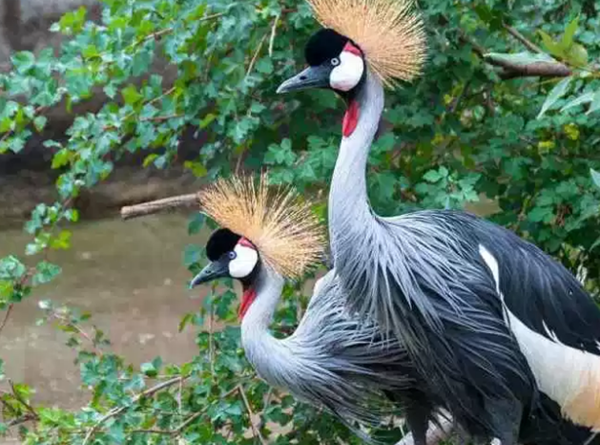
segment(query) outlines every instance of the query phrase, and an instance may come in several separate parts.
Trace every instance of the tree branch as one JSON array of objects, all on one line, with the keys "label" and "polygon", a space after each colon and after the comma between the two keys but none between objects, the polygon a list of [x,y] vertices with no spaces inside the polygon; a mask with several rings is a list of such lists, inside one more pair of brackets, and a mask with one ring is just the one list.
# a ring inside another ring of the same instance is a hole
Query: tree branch
[{"label": "tree branch", "polygon": [[524,36],[515,28],[506,24],[503,24],[504,29],[508,32],[525,46],[530,50],[536,53],[543,53],[543,50],[532,42],[530,41]]},{"label": "tree branch", "polygon": [[0,325],[0,335],[3,330],[5,326],[12,311],[14,304],[12,303],[10,303],[7,308],[5,315]]},{"label": "tree branch", "polygon": [[121,215],[122,219],[126,220],[138,217],[151,215],[162,211],[185,207],[189,207],[198,206],[200,203],[197,194],[191,194],[181,195],[157,200],[134,205],[121,207]]},{"label": "tree branch", "polygon": [[484,58],[487,62],[495,66],[498,66],[504,69],[499,75],[504,80],[522,77],[566,77],[573,74],[572,70],[564,64],[559,62],[543,62],[543,61],[524,64],[517,64],[494,56],[485,55]]},{"label": "tree branch", "polygon": [[[489,55],[485,48],[480,45],[460,30],[459,38],[462,41],[469,44],[473,47],[473,51],[484,60],[492,65],[503,68],[503,71],[499,73],[501,79],[506,80],[523,77],[566,77],[573,74],[572,70],[564,64],[559,62],[536,62],[525,64],[516,64],[500,58]],[[526,46],[533,45],[536,52],[541,50],[530,42],[515,29],[511,31],[507,29],[514,36],[519,35],[519,38]]]},{"label": "tree branch", "polygon": [[39,418],[37,413],[33,407],[26,401],[23,399],[15,387],[14,382],[10,379],[8,379],[9,384],[11,388],[12,393],[14,397],[20,404],[24,406],[29,413],[30,420],[36,420]]},{"label": "tree branch", "polygon": [[[82,445],[86,445],[90,441],[93,436],[106,421],[122,413],[129,406],[120,406],[122,407],[115,408],[111,410],[99,420],[89,429],[84,438]],[[135,403],[144,397],[150,396],[161,390],[177,384],[181,381],[187,379],[187,377],[181,376],[158,384],[139,394],[132,399],[132,403]]]},{"label": "tree branch", "polygon": [[237,387],[240,395],[242,399],[248,413],[250,423],[255,436],[258,438],[262,445],[267,445],[266,441],[262,435],[259,428],[255,425],[253,417],[254,415],[244,390],[241,384],[238,384]]}]

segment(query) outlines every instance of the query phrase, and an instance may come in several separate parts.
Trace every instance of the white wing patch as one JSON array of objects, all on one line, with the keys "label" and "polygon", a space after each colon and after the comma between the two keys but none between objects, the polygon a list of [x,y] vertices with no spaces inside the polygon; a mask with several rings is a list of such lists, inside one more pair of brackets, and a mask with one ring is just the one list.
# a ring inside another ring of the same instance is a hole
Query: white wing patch
[{"label": "white wing patch", "polygon": [[343,50],[339,57],[340,63],[338,66],[333,69],[330,75],[330,86],[334,89],[342,91],[349,91],[357,85],[362,77],[364,70],[364,62],[361,57],[352,53]]},{"label": "white wing patch", "polygon": [[484,246],[480,245],[479,250],[481,256],[493,275],[498,293],[504,305],[505,311],[508,317],[507,323],[514,335],[533,373],[540,390],[560,405],[563,415],[577,424],[585,426],[600,431],[600,356],[595,355],[560,343],[553,332],[544,324],[546,330],[551,340],[532,330],[523,323],[506,307],[499,285],[499,270],[497,261],[494,257]]},{"label": "white wing patch", "polygon": [[238,244],[235,246],[234,251],[237,257],[230,261],[229,266],[229,273],[232,278],[243,278],[248,276],[252,272],[258,261],[258,254],[256,250],[252,248]]}]

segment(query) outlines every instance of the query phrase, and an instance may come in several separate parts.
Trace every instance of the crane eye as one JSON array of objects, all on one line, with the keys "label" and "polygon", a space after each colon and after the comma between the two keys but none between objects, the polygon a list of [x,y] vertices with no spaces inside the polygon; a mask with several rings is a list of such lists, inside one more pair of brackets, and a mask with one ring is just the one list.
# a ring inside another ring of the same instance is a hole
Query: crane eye
[{"label": "crane eye", "polygon": [[341,63],[340,62],[339,58],[336,57],[331,59],[331,63],[333,66],[337,66]]},{"label": "crane eye", "polygon": [[228,252],[228,258],[231,260],[235,259],[237,257],[237,253],[235,251],[232,251]]}]

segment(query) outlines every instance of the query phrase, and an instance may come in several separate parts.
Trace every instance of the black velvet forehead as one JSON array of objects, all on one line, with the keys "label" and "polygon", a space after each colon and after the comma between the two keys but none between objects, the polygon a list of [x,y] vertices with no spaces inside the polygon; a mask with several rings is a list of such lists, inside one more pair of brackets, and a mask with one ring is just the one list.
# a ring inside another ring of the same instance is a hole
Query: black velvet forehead
[{"label": "black velvet forehead", "polygon": [[224,253],[232,251],[241,237],[228,229],[222,228],[224,229],[219,229],[214,232],[209,239],[206,246],[206,252],[207,256],[210,261],[217,261]]},{"label": "black velvet forehead", "polygon": [[331,29],[322,29],[311,36],[305,47],[305,58],[307,63],[311,66],[317,66],[328,60],[339,56],[349,39]]}]

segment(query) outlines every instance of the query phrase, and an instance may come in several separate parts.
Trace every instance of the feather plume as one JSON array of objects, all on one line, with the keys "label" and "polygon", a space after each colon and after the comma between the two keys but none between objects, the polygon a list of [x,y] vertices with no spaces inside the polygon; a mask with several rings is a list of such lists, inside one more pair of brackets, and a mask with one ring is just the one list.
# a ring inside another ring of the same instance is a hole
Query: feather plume
[{"label": "feather plume", "polygon": [[330,28],[354,41],[361,49],[372,72],[388,87],[395,87],[398,80],[409,81],[420,73],[426,57],[426,40],[420,15],[412,10],[414,0],[307,0],[319,22],[325,27]]},{"label": "feather plume", "polygon": [[311,203],[307,201],[300,201],[296,192],[290,187],[268,187],[266,175],[262,174],[257,186],[251,177],[235,177],[228,179],[221,179],[198,193],[201,210],[221,226],[251,241],[259,251],[261,258],[282,275],[289,278],[298,278],[309,268],[323,258],[325,240],[324,233],[321,225],[311,209]]}]

